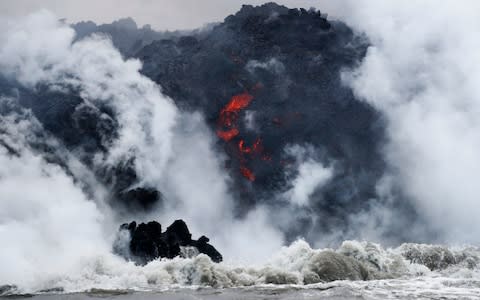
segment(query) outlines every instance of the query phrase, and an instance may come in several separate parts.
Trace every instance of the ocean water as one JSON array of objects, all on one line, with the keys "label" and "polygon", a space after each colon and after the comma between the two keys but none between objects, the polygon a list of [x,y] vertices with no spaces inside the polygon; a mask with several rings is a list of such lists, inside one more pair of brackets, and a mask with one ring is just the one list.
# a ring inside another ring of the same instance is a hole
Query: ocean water
[{"label": "ocean water", "polygon": [[255,299],[480,299],[480,250],[475,247],[449,247],[419,244],[404,244],[396,248],[384,248],[379,244],[346,240],[338,249],[312,249],[305,241],[298,241],[284,248],[267,262],[255,265],[243,265],[230,262],[214,263],[206,256],[200,255],[194,257],[157,260],[141,267],[115,256],[102,256],[93,261],[88,261],[73,273],[61,274],[48,274],[27,283],[11,283],[0,288],[0,297],[30,297],[34,299]]},{"label": "ocean water", "polygon": [[120,300],[139,299],[145,300],[166,299],[178,300],[183,299],[216,299],[220,300],[235,299],[336,299],[427,299],[480,299],[480,281],[463,279],[453,280],[446,278],[413,278],[411,279],[389,280],[380,280],[365,282],[357,282],[343,281],[305,286],[290,285],[280,286],[271,285],[237,288],[218,289],[210,288],[175,289],[162,291],[138,292],[127,290],[92,290],[87,292],[64,294],[45,293],[34,295],[27,294],[5,297],[8,298],[24,298],[53,300],[60,299],[82,300],[87,299],[116,299]]}]

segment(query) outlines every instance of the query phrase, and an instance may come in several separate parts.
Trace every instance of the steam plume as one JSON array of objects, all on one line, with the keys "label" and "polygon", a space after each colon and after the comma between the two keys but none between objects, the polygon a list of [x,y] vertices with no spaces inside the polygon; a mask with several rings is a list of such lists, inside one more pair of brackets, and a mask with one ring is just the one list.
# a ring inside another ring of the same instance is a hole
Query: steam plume
[{"label": "steam plume", "polygon": [[390,164],[390,174],[394,179],[393,185],[401,189],[414,204],[417,212],[435,229],[443,234],[434,239],[451,242],[479,242],[478,197],[480,190],[477,179],[480,168],[480,159],[477,153],[480,145],[480,124],[477,116],[480,109],[480,92],[478,85],[480,74],[480,56],[478,50],[480,43],[476,30],[480,25],[478,2],[472,1],[459,2],[449,1],[394,2],[371,1],[360,4],[351,0],[348,20],[358,30],[367,34],[372,43],[366,58],[360,67],[346,77],[359,97],[372,104],[387,116],[389,140],[384,152]]}]

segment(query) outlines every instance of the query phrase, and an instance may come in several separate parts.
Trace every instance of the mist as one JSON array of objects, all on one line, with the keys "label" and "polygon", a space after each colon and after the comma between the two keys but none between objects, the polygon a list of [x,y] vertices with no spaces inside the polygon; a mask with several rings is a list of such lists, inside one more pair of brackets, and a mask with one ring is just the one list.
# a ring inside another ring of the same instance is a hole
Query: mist
[{"label": "mist", "polygon": [[[80,271],[82,262],[109,253],[110,241],[103,225],[109,223],[109,212],[103,210],[101,205],[97,205],[93,199],[86,196],[82,191],[81,186],[77,183],[57,165],[49,164],[29,147],[27,140],[37,139],[35,132],[39,130],[39,125],[29,113],[11,113],[3,116],[0,121],[2,132],[1,136],[4,146],[0,146],[0,192],[2,196],[0,203],[0,232],[3,241],[1,262],[0,282],[20,282],[27,286],[39,287],[39,277],[50,278],[63,274]],[[5,103],[13,100],[1,98],[3,110]]]},{"label": "mist", "polygon": [[[142,64],[137,60],[125,60],[106,37],[94,36],[74,43],[75,32],[69,27],[58,21],[58,17],[47,11],[41,11],[17,20],[3,20],[7,27],[0,35],[0,63],[2,75],[30,89],[76,90],[93,107],[106,105],[112,108],[121,125],[118,136],[106,154],[99,151],[94,157],[94,168],[108,167],[135,156],[135,167],[141,182],[165,191],[166,201],[163,210],[154,210],[137,221],[156,219],[166,225],[177,218],[183,218],[193,225],[195,235],[202,233],[212,236],[218,248],[232,258],[249,261],[265,259],[283,244],[282,234],[268,224],[268,220],[261,207],[243,220],[233,221],[233,203],[227,187],[228,177],[220,167],[221,157],[214,148],[212,136],[205,128],[202,114],[180,113],[171,100],[161,94],[161,88],[138,72]],[[3,269],[1,280],[29,286],[40,276],[45,276],[41,283],[72,272],[80,261],[97,260],[100,255],[111,256],[110,249],[114,235],[125,215],[118,216],[101,197],[91,197],[87,191],[106,188],[91,175],[74,173],[74,168],[82,168],[82,164],[74,157],[79,153],[68,153],[54,137],[50,137],[52,148],[62,156],[71,157],[76,163],[63,168],[49,162],[48,155],[30,148],[29,143],[44,142],[27,123],[34,122],[36,131],[43,132],[43,127],[27,110],[23,121],[11,121],[7,115],[2,116],[2,129],[11,131],[2,139],[0,158],[3,167],[0,176],[0,189],[4,198],[0,218],[0,229],[8,244],[1,256]],[[63,253],[61,257],[46,259],[49,253]],[[252,242],[256,246],[246,251],[241,246]],[[30,243],[36,244],[35,255],[28,251]],[[18,99],[12,98],[8,102],[18,106]],[[24,142],[11,142],[12,136]],[[49,265],[50,274],[43,273]],[[29,186],[26,191],[19,184]],[[2,104],[8,100],[2,97]],[[257,231],[260,226],[266,230]],[[140,217],[133,213],[130,217]],[[258,240],[250,240],[253,235]]]},{"label": "mist", "polygon": [[476,243],[480,241],[478,212],[480,208],[477,200],[480,190],[476,180],[480,167],[480,157],[476,154],[480,141],[480,124],[477,117],[480,107],[480,91],[478,87],[480,72],[480,55],[477,50],[480,44],[476,29],[480,28],[478,3],[474,1],[459,2],[447,1],[422,1],[413,3],[372,1],[360,5],[352,0],[349,4],[349,15],[344,19],[360,32],[365,33],[372,43],[365,59],[358,69],[344,74],[347,83],[351,85],[360,99],[372,104],[384,114],[388,121],[388,141],[383,150],[390,166],[387,176],[393,176],[392,189],[400,188],[415,206],[417,213],[438,231],[440,235],[420,238],[450,243]]},{"label": "mist", "polygon": [[[316,247],[339,246],[346,239],[366,240],[395,246],[402,242],[457,244],[480,244],[480,228],[477,175],[480,171],[480,122],[476,116],[480,111],[480,39],[477,32],[480,27],[480,5],[473,1],[463,3],[424,1],[412,3],[378,1],[357,2],[281,1],[290,5],[315,6],[347,23],[361,40],[369,42],[366,56],[341,72],[343,87],[352,89],[357,101],[367,105],[367,124],[379,114],[385,125],[385,140],[376,140],[381,149],[371,165],[360,161],[357,174],[332,156],[320,145],[293,143],[277,149],[284,173],[274,170],[282,181],[282,187],[246,201],[237,195],[253,191],[254,182],[239,176],[243,184],[235,186],[236,179],[226,167],[230,163],[227,151],[209,124],[217,122],[206,111],[218,112],[213,105],[203,111],[194,106],[184,111],[144,69],[141,59],[125,57],[106,35],[94,34],[77,40],[74,30],[60,18],[106,22],[132,9],[133,16],[142,23],[151,23],[160,29],[188,29],[219,20],[237,9],[240,2],[211,1],[203,5],[197,15],[185,10],[186,1],[127,5],[109,14],[88,15],[91,11],[74,11],[74,5],[57,5],[54,12],[42,10],[20,17],[11,17],[25,11],[13,5],[8,8],[9,17],[0,18],[0,76],[15,88],[0,91],[0,195],[0,233],[6,244],[0,257],[0,282],[14,283],[32,290],[44,289],[68,274],[79,274],[71,280],[97,280],[97,268],[121,278],[115,287],[131,282],[143,284],[156,276],[176,282],[182,268],[217,270],[202,258],[170,263],[158,260],[143,268],[113,255],[111,246],[121,222],[157,220],[165,227],[177,219],[185,219],[195,237],[205,234],[226,258],[226,264],[259,264],[269,260],[277,251],[308,253],[314,251],[303,240],[283,249],[293,239],[305,238]],[[84,104],[119,126],[114,136],[102,136],[102,148],[89,153],[80,147],[72,150],[59,138],[48,132],[30,110],[21,107],[20,88],[34,92],[55,91],[80,97]],[[150,187],[161,192],[161,200],[146,211],[125,209],[118,204],[110,186],[97,175],[131,161],[137,178],[133,187]],[[289,77],[284,63],[277,57],[266,60],[249,59],[242,72],[251,74],[265,72],[279,88],[278,106],[287,110],[296,105],[287,96],[288,84],[297,79]],[[283,124],[271,110],[259,119],[260,108],[251,105],[240,122],[252,136],[264,133],[261,122],[267,123],[273,137],[269,142],[273,145],[282,145],[273,138],[283,139],[280,129],[294,123],[301,114],[285,115]],[[347,138],[340,152],[350,159],[371,156],[356,153]],[[310,137],[331,124],[310,120]],[[376,169],[378,161],[387,163],[379,179],[362,167]],[[373,197],[367,190],[359,200],[352,195],[364,186],[375,186]],[[232,81],[233,88],[247,90],[240,81]],[[257,160],[268,166],[270,157],[265,155]],[[137,275],[131,279],[122,278],[122,271]],[[163,18],[151,13],[152,7],[161,11]],[[98,5],[114,6],[110,0]],[[247,160],[241,155],[240,166]],[[375,182],[363,183],[373,177]]]}]

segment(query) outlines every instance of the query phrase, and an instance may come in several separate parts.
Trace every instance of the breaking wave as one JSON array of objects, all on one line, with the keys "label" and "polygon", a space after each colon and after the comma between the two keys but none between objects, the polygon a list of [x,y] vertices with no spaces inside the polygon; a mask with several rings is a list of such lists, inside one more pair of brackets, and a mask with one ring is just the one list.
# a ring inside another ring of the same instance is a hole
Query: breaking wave
[{"label": "breaking wave", "polygon": [[337,249],[313,249],[304,240],[298,240],[288,247],[283,248],[266,263],[253,265],[241,265],[230,262],[214,263],[206,256],[202,254],[191,258],[157,259],[144,266],[139,266],[113,255],[107,254],[85,260],[81,269],[76,273],[64,274],[51,274],[38,279],[33,286],[16,286],[14,282],[2,288],[4,295],[13,294],[56,292],[67,293],[104,290],[159,291],[182,288],[200,288],[204,287],[225,288],[260,286],[300,286],[307,285],[313,287],[318,284],[342,280],[363,281],[367,282],[390,279],[433,278],[444,278],[446,283],[450,284],[457,279],[464,278],[480,283],[480,249],[472,247],[452,248],[437,245],[415,244],[404,244],[396,248],[384,248],[378,244],[368,242],[346,241]]}]

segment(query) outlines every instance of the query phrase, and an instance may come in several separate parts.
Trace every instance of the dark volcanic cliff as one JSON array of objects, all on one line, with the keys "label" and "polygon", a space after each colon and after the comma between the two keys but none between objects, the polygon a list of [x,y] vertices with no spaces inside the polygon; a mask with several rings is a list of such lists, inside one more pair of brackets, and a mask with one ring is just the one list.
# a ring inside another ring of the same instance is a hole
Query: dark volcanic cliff
[{"label": "dark volcanic cliff", "polygon": [[[203,37],[185,36],[176,41],[168,40],[157,41],[138,52],[136,56],[144,62],[143,73],[161,85],[164,92],[183,108],[203,111],[230,159],[228,166],[236,180],[236,190],[243,209],[262,201],[278,206],[282,200],[272,196],[288,189],[288,182],[295,164],[284,149],[290,145],[312,146],[316,157],[326,165],[335,165],[334,179],[313,197],[313,206],[320,218],[321,226],[337,226],[344,221],[347,215],[365,205],[374,195],[374,186],[383,171],[384,166],[378,151],[383,135],[378,114],[366,104],[355,99],[350,89],[341,82],[341,72],[356,65],[365,55],[367,44],[343,23],[326,20],[319,11],[288,8],[271,3],[259,7],[245,6],[236,14],[228,17]],[[243,99],[244,103],[234,111],[230,105]]]},{"label": "dark volcanic cliff", "polygon": [[[239,12],[207,31],[193,32],[188,35],[157,34],[147,27],[139,29],[129,19],[111,25],[97,26],[92,23],[81,23],[74,26],[79,38],[97,32],[110,34],[124,56],[129,57],[138,49],[134,56],[143,62],[142,72],[162,87],[162,91],[172,99],[181,110],[200,111],[204,114],[210,128],[218,137],[218,148],[224,151],[228,158],[226,169],[233,180],[230,187],[236,201],[237,214],[240,218],[254,206],[260,203],[287,213],[292,217],[287,226],[282,221],[282,228],[290,238],[300,235],[307,237],[320,231],[347,228],[349,215],[369,206],[369,199],[375,198],[375,185],[386,168],[379,152],[384,136],[380,115],[367,104],[355,99],[351,89],[342,83],[341,72],[354,67],[365,57],[367,43],[343,23],[328,20],[316,10],[292,9],[270,3],[259,7],[243,6]],[[117,137],[118,121],[109,104],[93,106],[75,89],[64,87],[30,89],[3,78],[0,83],[3,94],[20,99],[18,105],[30,109],[45,129],[85,164],[106,188],[110,204],[114,207],[147,211],[161,202],[163,192],[140,182],[135,170],[135,158],[124,161],[115,166],[94,167],[95,155],[106,152]],[[284,197],[297,173],[302,160],[313,160],[332,170],[332,177],[320,188],[314,190],[307,205],[296,205]],[[48,147],[36,145],[38,151],[53,152]]]}]

